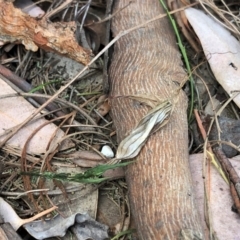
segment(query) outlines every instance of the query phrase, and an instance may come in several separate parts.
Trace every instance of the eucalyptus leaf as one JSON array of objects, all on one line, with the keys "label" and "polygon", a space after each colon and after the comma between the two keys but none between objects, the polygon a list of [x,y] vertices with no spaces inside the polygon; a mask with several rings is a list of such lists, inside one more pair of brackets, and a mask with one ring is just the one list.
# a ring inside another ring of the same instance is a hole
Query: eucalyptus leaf
[{"label": "eucalyptus leaf", "polygon": [[211,68],[214,75],[219,83],[223,87],[230,97],[234,97],[233,100],[239,108],[240,106],[240,95],[234,96],[234,91],[239,92],[240,88],[240,54],[239,56],[240,49],[240,44],[238,40],[225,28],[222,25],[209,15],[206,15],[203,11],[192,8],[189,8],[184,10],[187,18],[198,37],[202,45],[203,50]]}]

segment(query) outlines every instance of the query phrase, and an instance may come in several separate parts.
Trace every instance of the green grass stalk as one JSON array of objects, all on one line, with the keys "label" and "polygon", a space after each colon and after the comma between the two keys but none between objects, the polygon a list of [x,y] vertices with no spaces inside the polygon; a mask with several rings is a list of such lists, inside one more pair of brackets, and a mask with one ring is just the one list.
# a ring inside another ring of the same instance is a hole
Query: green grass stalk
[{"label": "green grass stalk", "polygon": [[183,46],[182,41],[180,37],[178,29],[175,21],[169,12],[168,9],[165,4],[163,0],[159,0],[167,14],[173,27],[177,40],[178,45],[183,57],[185,65],[186,66],[189,77],[190,87],[191,96],[189,112],[188,119],[188,121],[190,121],[192,116],[194,104],[194,81],[193,79],[191,70],[189,61],[187,56],[185,47]]},{"label": "green grass stalk", "polygon": [[38,86],[29,91],[29,93],[33,93],[43,89],[44,87],[52,84],[61,82],[63,80],[51,80],[53,81],[49,81],[45,83],[41,84]]},{"label": "green grass stalk", "polygon": [[100,183],[106,180],[108,180],[108,178],[102,176],[104,172],[110,169],[114,169],[118,167],[122,167],[127,166],[127,165],[132,163],[132,161],[128,162],[124,162],[112,165],[108,164],[103,164],[89,169],[83,173],[78,173],[74,174],[70,173],[64,173],[44,172],[40,173],[36,172],[23,172],[20,174],[24,175],[42,177],[48,179],[54,179],[59,180],[65,182],[75,182],[84,183],[95,184]]}]

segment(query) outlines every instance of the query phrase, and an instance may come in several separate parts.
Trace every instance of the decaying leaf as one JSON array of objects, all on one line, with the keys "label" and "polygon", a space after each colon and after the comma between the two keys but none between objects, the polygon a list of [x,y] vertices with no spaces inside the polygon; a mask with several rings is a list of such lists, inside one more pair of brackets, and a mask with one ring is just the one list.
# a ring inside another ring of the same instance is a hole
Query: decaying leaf
[{"label": "decaying leaf", "polygon": [[83,22],[84,15],[84,11],[79,11],[79,13],[76,17],[76,21],[77,25],[76,34],[77,39],[80,45],[83,46],[83,37],[82,35],[84,34],[89,46],[93,51],[95,53],[99,50],[100,44],[104,45],[106,44],[105,40],[106,32],[106,26],[105,28],[106,21],[100,21],[104,19],[105,15],[104,11],[100,8],[96,9],[90,8],[88,11],[87,15],[85,17],[83,28],[81,30],[81,26]]},{"label": "decaying leaf", "polygon": [[[52,204],[57,205],[59,212],[61,212],[62,216],[66,217],[70,217],[72,214],[83,213],[87,212],[90,217],[95,218],[97,213],[98,190],[94,185],[88,184],[88,185],[75,182],[69,182],[65,181],[62,185],[65,189],[79,189],[74,191],[67,195],[67,200],[65,194],[58,194],[51,196]],[[59,174],[63,173],[76,174],[84,172],[82,168],[78,167],[59,167],[54,171]],[[45,187],[51,189],[50,191],[56,189],[54,182],[46,179],[45,183]]]},{"label": "decaying leaf", "polygon": [[40,218],[45,215],[48,214],[56,209],[58,207],[52,207],[52,208],[41,213],[31,218],[27,219],[21,219],[16,213],[13,209],[4,199],[0,197],[0,217],[3,221],[3,223],[10,223],[14,230],[16,230],[21,226],[24,224],[30,223],[38,218]]},{"label": "decaying leaf", "polygon": [[[5,98],[1,98],[0,111],[0,141],[4,140],[5,136],[9,131],[14,130],[14,127],[20,124],[32,114],[36,109],[22,97],[16,96],[17,97]],[[64,132],[60,130],[53,124],[48,124],[35,134],[35,135],[31,140],[27,148],[27,152],[33,154],[41,154],[45,152],[50,141],[52,145],[57,144],[64,135]],[[25,143],[28,138],[38,127],[47,122],[47,120],[41,118],[37,120],[33,121],[24,127],[9,140],[7,144],[14,148],[22,149]],[[15,94],[17,93],[0,78],[0,85],[1,91],[0,96],[11,94]],[[51,141],[52,135],[54,137]]]},{"label": "decaying leaf", "polygon": [[[212,226],[215,233],[216,233],[217,239],[221,240],[232,239],[240,239],[240,234],[239,230],[240,218],[239,214],[232,211],[233,201],[230,193],[230,189],[228,184],[224,180],[216,169],[212,164],[209,170],[209,185],[207,191],[209,191],[209,205],[211,210]],[[205,233],[208,234],[208,230],[206,225],[204,213],[204,191],[202,167],[202,163],[204,156],[203,154],[195,154],[190,156],[190,165],[191,173],[194,185],[194,190],[200,215],[201,215],[202,222],[205,229]],[[239,174],[240,164],[240,156],[230,159],[231,162],[238,174]],[[208,239],[206,234],[204,239]],[[204,179],[207,179],[206,175]]]},{"label": "decaying leaf", "polygon": [[97,109],[98,114],[100,115],[99,117],[98,115],[96,120],[97,122],[102,118],[100,116],[104,117],[102,116],[105,116],[110,110],[110,105],[107,99],[107,96],[105,95],[101,95],[103,96],[100,96],[98,100],[98,104],[100,103],[99,107]]},{"label": "decaying leaf", "polygon": [[[240,44],[234,36],[221,25],[212,18],[201,11],[193,8],[189,8],[184,10],[189,22],[192,26],[200,40],[205,54],[208,60],[212,70],[217,80],[232,98],[234,91],[240,91],[240,51]],[[240,95],[237,95],[233,100],[240,108]]]},{"label": "decaying leaf", "polygon": [[150,135],[157,130],[165,125],[168,121],[172,111],[172,105],[169,101],[165,101],[154,108],[145,116],[144,116],[138,124],[136,128],[134,128],[130,134],[120,143],[116,154],[116,159],[122,160],[125,159],[129,159],[133,158],[138,155],[138,154]]},{"label": "decaying leaf", "polygon": [[89,239],[98,240],[102,240],[108,238],[108,226],[98,223],[87,214],[82,214],[78,213],[74,214],[67,218],[64,218],[60,215],[58,215],[54,218],[49,220],[41,221],[37,221],[29,224],[25,224],[24,227],[29,233],[37,239],[45,239],[51,237],[57,236],[62,237],[66,234],[67,229],[72,226],[74,232],[77,236],[79,240],[85,240]]},{"label": "decaying leaf", "polygon": [[[53,204],[58,206],[58,210],[64,218],[68,218],[79,213],[87,213],[92,219],[96,218],[98,204],[98,189],[94,185],[88,184],[89,185],[73,182],[64,182],[63,185],[65,189],[78,189],[71,192],[71,194],[67,194],[67,199],[64,194],[56,194],[51,196],[51,200]],[[81,168],[77,167],[58,167],[55,171],[57,173],[71,173],[71,174],[84,172]],[[53,181],[45,180],[45,187],[49,188],[51,192],[56,187]],[[56,230],[51,232],[55,235],[59,226],[55,226],[55,222],[51,222],[51,220],[49,220],[50,225]],[[64,226],[66,220],[63,220],[63,225],[66,229],[65,230],[69,234],[70,231],[67,231],[67,227]],[[39,223],[41,227],[44,224],[37,222],[36,227]],[[66,236],[65,235],[64,239],[73,239]],[[74,226],[75,227],[79,226],[79,224],[75,223]],[[28,226],[31,230],[33,229]],[[45,227],[43,230],[46,231]],[[81,237],[77,239],[82,239]]]}]

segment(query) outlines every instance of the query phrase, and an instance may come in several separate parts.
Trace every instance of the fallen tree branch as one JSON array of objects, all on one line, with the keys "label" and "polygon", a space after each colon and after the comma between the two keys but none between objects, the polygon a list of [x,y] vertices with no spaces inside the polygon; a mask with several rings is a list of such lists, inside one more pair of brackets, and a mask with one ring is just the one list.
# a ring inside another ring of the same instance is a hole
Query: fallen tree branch
[{"label": "fallen tree branch", "polygon": [[[186,113],[187,105],[187,98],[179,88],[186,79],[186,75],[184,71],[171,27],[166,18],[159,21],[149,21],[136,30],[135,26],[146,19],[150,19],[164,12],[158,1],[152,0],[144,1],[136,0],[114,18],[112,24],[113,36],[117,36],[127,28],[129,33],[122,37],[115,43],[113,55],[109,73],[110,79],[110,101],[112,114],[119,142],[126,137],[149,110],[146,106],[137,100],[127,97],[140,95],[158,97],[163,101],[172,99],[174,94],[179,91],[176,103],[168,123],[159,131],[151,135],[142,148],[138,156],[134,158],[135,162],[127,167],[126,172],[131,210],[138,233],[138,239],[204,239],[201,225],[194,201],[193,191],[188,163],[187,117]],[[120,0],[114,2],[114,12],[122,8],[128,1]],[[135,142],[139,141],[136,136]]]},{"label": "fallen tree branch", "polygon": [[12,3],[0,1],[0,34],[1,32],[0,40],[4,42],[19,42],[23,44],[27,50],[36,51],[41,48],[47,51],[51,51],[70,58],[85,65],[89,63],[91,55],[91,50],[85,49],[78,45],[77,41],[75,39],[74,32],[75,24],[70,22],[66,23],[50,23],[45,20],[45,18],[42,20],[37,20],[24,13],[19,9],[15,8]]}]

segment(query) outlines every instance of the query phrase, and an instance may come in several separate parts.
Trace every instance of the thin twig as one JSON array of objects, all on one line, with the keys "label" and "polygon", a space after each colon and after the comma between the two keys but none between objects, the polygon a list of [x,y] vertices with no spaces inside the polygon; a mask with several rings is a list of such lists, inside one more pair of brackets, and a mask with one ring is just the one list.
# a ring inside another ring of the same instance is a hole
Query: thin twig
[{"label": "thin twig", "polygon": [[30,217],[32,218],[25,219],[22,221],[22,225],[27,224],[25,223],[29,223],[42,217],[50,213],[58,208],[57,206],[53,206],[53,207],[44,211],[40,213],[35,215],[36,216]]},{"label": "thin twig", "polygon": [[[0,195],[3,196],[7,196],[9,200],[10,199],[18,199],[24,196],[28,196],[26,195],[30,192],[35,196],[39,196],[41,192],[47,192],[47,195],[52,196],[61,195],[62,193],[63,192],[59,189],[54,190],[44,189],[35,189],[37,190],[32,190],[24,192],[10,192],[4,191],[0,192]],[[84,186],[69,186],[67,187],[66,188],[66,192],[67,192],[71,193],[76,192],[81,190],[86,187]]]},{"label": "thin twig", "polygon": [[108,16],[103,19],[99,21],[95,22],[94,21],[88,24],[85,24],[84,27],[86,26],[90,26],[94,24],[95,25],[105,22],[112,19],[112,18],[127,7],[132,3],[132,1],[128,1],[130,2],[125,6],[119,9],[115,12],[113,14],[109,14],[109,16]]},{"label": "thin twig", "polygon": [[224,153],[220,147],[215,147],[213,150],[219,161],[223,167],[227,172],[231,181],[234,185],[234,187],[235,187],[239,197],[240,197],[240,178],[237,173],[236,171],[229,160]]},{"label": "thin twig", "polygon": [[230,191],[235,205],[238,212],[239,214],[240,212],[240,205],[239,194],[238,194],[236,189],[233,183],[231,181],[230,187]]},{"label": "thin twig", "polygon": [[50,17],[64,9],[67,5],[71,3],[73,0],[65,0],[60,6],[48,13],[43,17],[43,21],[47,21],[45,20],[50,18]]}]

